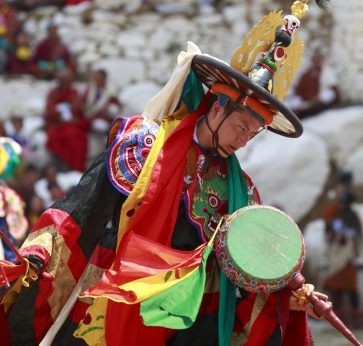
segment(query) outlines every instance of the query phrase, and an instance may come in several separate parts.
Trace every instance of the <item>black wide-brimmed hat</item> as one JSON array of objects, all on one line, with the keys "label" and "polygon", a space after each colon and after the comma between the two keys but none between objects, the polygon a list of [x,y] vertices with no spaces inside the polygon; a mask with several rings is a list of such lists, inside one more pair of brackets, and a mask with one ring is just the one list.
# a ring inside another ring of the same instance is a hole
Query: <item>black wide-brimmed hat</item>
[{"label": "black wide-brimmed hat", "polygon": [[273,114],[272,122],[266,127],[271,131],[283,136],[292,137],[297,137],[301,136],[303,129],[302,125],[295,113],[281,102],[266,89],[254,81],[246,75],[238,71],[225,62],[207,55],[196,55],[192,62],[192,68],[202,83],[210,89],[216,84],[224,84],[239,91],[240,94],[251,97]]}]

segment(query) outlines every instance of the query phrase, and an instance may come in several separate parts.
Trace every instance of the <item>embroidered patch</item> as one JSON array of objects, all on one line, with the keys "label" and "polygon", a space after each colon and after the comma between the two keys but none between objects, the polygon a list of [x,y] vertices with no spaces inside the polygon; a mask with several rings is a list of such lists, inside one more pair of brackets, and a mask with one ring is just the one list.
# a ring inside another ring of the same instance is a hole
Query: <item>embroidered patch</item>
[{"label": "embroidered patch", "polygon": [[[220,218],[228,212],[228,191],[227,166],[225,161],[217,158],[208,158],[197,145],[193,142],[187,156],[187,160],[186,169],[184,175],[184,198],[189,219],[193,225],[197,228],[201,240],[208,241],[218,225]],[[248,175],[243,171],[248,191],[248,205],[260,204],[261,200],[257,189]]]},{"label": "embroidered patch", "polygon": [[140,116],[123,119],[116,136],[109,148],[107,159],[107,170],[109,179],[115,188],[125,195],[129,195],[133,187],[137,180],[148,155],[155,141],[156,136],[159,130],[159,125],[150,119]]},{"label": "embroidered patch", "polygon": [[188,161],[185,174],[186,177],[193,177],[193,181],[187,180],[191,184],[186,184],[187,179],[184,179],[185,199],[189,218],[193,224],[199,231],[200,237],[203,241],[208,241],[211,236],[214,232],[216,228],[221,216],[227,213],[228,197],[228,186],[226,174],[226,165],[224,160],[207,158],[197,145],[193,143],[188,153]]}]

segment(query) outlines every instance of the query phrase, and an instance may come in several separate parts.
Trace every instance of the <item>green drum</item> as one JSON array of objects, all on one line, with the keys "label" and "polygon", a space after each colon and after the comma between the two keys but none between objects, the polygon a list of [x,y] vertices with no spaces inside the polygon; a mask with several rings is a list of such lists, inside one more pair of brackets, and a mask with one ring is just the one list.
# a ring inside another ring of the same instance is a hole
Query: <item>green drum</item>
[{"label": "green drum", "polygon": [[258,293],[276,291],[287,286],[301,270],[304,260],[305,249],[303,237],[299,228],[289,216],[280,210],[269,206],[256,205],[239,209],[226,219],[216,237],[214,248],[219,264],[226,276],[236,285],[248,291]]}]

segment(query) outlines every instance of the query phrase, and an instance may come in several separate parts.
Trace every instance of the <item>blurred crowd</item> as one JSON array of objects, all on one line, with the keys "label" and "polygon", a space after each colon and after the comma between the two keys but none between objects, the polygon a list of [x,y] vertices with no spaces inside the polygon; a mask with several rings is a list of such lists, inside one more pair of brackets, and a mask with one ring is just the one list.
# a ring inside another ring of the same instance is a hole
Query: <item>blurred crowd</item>
[{"label": "blurred crowd", "polygon": [[318,113],[339,105],[341,101],[339,86],[335,71],[327,69],[323,70],[324,55],[318,48],[312,53],[310,64],[298,79],[292,94],[287,98],[286,102],[300,119],[310,117]]},{"label": "blurred crowd", "polygon": [[[4,0],[0,0],[0,73],[15,78],[22,75],[31,75],[37,78],[56,81],[55,86],[50,89],[45,101],[46,105],[44,112],[44,129],[47,135],[47,141],[46,145],[55,164],[61,169],[71,169],[83,172],[89,159],[93,159],[102,148],[108,128],[116,116],[120,114],[122,105],[107,83],[107,74],[105,70],[92,71],[88,83],[84,90],[79,90],[74,86],[74,82],[77,77],[77,68],[75,59],[68,48],[59,35],[57,25],[48,25],[46,37],[39,42],[33,43],[27,32],[23,30],[21,22],[18,18],[16,9],[11,6]],[[12,137],[27,149],[27,139],[21,135],[21,115],[15,115],[12,124],[14,133],[5,134]]]},{"label": "blurred crowd", "polygon": [[322,218],[325,224],[326,256],[325,265],[321,268],[320,279],[323,289],[327,291],[334,305],[335,311],[340,318],[348,325],[353,328],[363,327],[363,312],[360,310],[361,304],[359,296],[359,282],[358,275],[359,265],[358,260],[362,246],[362,225],[358,214],[354,208],[354,202],[356,202],[356,197],[353,187],[353,174],[349,171],[343,171],[338,174],[333,197],[324,207],[322,211]]},{"label": "blurred crowd", "polygon": [[[55,25],[48,25],[45,39],[36,42],[24,29],[17,9],[24,10],[21,6],[59,5],[52,1],[10,1],[0,0],[0,74],[7,78],[17,79],[23,76],[52,81],[45,100],[40,129],[46,136],[45,144],[47,160],[45,164],[39,165],[34,156],[34,149],[30,136],[26,134],[24,114],[17,114],[15,109],[10,119],[0,121],[0,137],[9,139],[17,143],[21,149],[19,164],[11,175],[0,171],[0,227],[12,241],[15,248],[19,246],[42,212],[65,194],[79,179],[81,175],[96,156],[104,150],[108,129],[116,117],[121,114],[122,104],[108,83],[107,72],[102,69],[91,71],[82,88],[74,85],[79,79],[76,61],[66,44],[62,40]],[[0,252],[0,258],[15,259],[7,245],[3,243],[5,254]],[[82,1],[59,2],[60,6],[75,4]],[[11,146],[4,146],[4,154]]]},{"label": "blurred crowd", "polygon": [[304,231],[304,235],[307,255],[304,267],[304,274],[315,285],[318,290],[322,291],[328,295],[333,304],[333,308],[338,317],[345,322],[347,326],[354,329],[363,327],[362,282],[362,271],[363,267],[362,256],[363,245],[359,198],[359,190],[355,187],[353,174],[348,168],[337,172],[331,187],[327,192],[326,197],[317,214],[318,218],[310,222]]}]

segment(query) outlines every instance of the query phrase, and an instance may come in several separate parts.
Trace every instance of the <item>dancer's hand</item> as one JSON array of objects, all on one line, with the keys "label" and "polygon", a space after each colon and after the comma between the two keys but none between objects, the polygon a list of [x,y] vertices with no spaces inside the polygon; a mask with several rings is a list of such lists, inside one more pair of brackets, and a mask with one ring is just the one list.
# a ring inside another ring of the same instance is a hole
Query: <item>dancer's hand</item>
[{"label": "dancer's hand", "polygon": [[328,296],[320,292],[314,291],[314,286],[310,284],[304,284],[302,287],[292,292],[289,303],[290,310],[305,311],[311,316],[315,318],[322,318],[314,313],[312,304],[309,301],[307,297],[312,293],[321,300],[328,301]]}]

